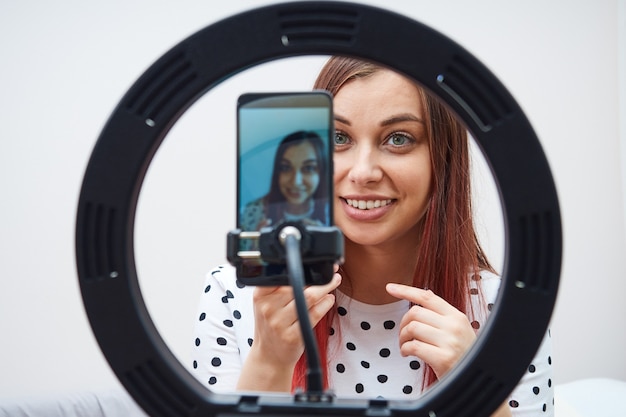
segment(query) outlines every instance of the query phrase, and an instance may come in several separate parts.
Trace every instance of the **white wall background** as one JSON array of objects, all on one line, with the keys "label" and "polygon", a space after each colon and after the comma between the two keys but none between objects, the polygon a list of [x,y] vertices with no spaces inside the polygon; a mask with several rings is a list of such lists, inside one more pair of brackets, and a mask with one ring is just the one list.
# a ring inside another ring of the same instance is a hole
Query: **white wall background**
[{"label": "white wall background", "polygon": [[[0,2],[0,398],[108,388],[118,385],[92,335],[80,297],[74,258],[74,226],[76,206],[84,169],[99,132],[120,98],[143,71],[172,46],[206,24],[268,2],[249,0],[222,2],[184,0],[168,2],[151,0],[92,2],[65,0],[57,2],[27,0]],[[624,40],[626,7],[623,0],[596,0],[503,2],[495,0],[373,1],[362,1],[403,13],[447,34],[481,59],[513,93],[536,129],[552,167],[561,202],[564,231],[562,282],[552,327],[556,384],[596,375],[626,380],[626,302],[626,237],[624,201],[626,138]],[[219,86],[192,108],[174,128],[153,162],[142,192],[136,226],[138,269],[149,310],[175,354],[183,360],[191,346],[190,331],[205,271],[224,260],[224,236],[234,223],[234,100],[235,90],[307,89],[322,60],[314,57],[259,70],[262,81],[245,73]]]}]

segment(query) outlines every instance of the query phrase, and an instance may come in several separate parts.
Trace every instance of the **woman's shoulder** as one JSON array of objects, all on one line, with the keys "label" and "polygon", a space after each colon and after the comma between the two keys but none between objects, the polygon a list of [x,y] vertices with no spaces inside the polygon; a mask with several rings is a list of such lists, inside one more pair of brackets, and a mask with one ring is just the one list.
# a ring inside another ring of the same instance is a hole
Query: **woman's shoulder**
[{"label": "woman's shoulder", "polygon": [[265,204],[265,197],[260,197],[245,204],[244,209],[244,211],[250,212],[248,211],[262,210]]},{"label": "woman's shoulder", "polygon": [[240,222],[243,230],[257,230],[259,223],[265,216],[264,202],[264,198],[260,198],[250,202],[245,205],[241,214],[241,218]]},{"label": "woman's shoulder", "polygon": [[224,293],[227,295],[237,293],[243,293],[248,292],[252,289],[237,279],[236,268],[228,264],[223,264],[217,266],[209,271],[206,276],[206,282],[205,293],[211,290],[213,286],[219,291]]}]

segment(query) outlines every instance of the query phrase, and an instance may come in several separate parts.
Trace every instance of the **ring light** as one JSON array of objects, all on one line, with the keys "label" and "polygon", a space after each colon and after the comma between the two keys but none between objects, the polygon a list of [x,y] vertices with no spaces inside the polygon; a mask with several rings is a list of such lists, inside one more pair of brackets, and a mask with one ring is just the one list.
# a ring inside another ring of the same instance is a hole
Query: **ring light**
[{"label": "ring light", "polygon": [[[284,415],[478,416],[488,415],[500,405],[519,381],[541,342],[551,315],[559,282],[561,255],[561,227],[558,201],[549,166],[536,135],[517,103],[494,75],[466,50],[431,28],[403,16],[379,8],[342,2],[299,2],[273,5],[245,12],[210,25],[182,41],[154,63],[125,94],[105,126],[95,146],[85,174],[77,210],[76,239],[77,268],[83,300],[95,336],[112,369],[126,389],[149,414],[156,416],[205,416],[245,414]],[[339,399],[331,404],[299,403],[291,395],[214,394],[192,377],[168,349],[150,318],[140,292],[134,258],[133,237],[135,211],[142,182],[152,158],[172,125],[199,97],[230,76],[249,67],[276,59],[304,55],[347,55],[381,63],[407,75],[437,95],[463,120],[482,150],[489,163],[499,189],[504,214],[507,246],[499,302],[481,336],[456,368],[417,401],[392,403],[381,399],[358,402]]]}]

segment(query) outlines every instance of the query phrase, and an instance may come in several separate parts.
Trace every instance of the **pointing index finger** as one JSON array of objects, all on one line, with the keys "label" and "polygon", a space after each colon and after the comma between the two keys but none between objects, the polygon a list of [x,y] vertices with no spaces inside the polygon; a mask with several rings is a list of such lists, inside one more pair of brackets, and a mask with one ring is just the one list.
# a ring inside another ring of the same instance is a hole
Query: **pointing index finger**
[{"label": "pointing index finger", "polygon": [[397,298],[406,300],[414,304],[416,304],[433,311],[441,314],[445,314],[449,308],[454,308],[440,297],[433,293],[431,290],[418,288],[406,285],[393,283],[388,283],[385,288],[389,294]]}]

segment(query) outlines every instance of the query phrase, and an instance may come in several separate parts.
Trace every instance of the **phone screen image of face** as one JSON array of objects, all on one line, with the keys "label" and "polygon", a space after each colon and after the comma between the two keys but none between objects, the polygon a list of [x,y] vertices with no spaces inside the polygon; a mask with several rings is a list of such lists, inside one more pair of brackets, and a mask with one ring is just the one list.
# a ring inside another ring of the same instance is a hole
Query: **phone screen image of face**
[{"label": "phone screen image of face", "polygon": [[273,226],[286,221],[300,221],[305,224],[327,226],[331,224],[330,199],[331,181],[329,161],[330,131],[330,107],[274,107],[270,108],[256,107],[249,108],[243,107],[239,111],[238,200],[239,204],[238,227],[245,231],[254,231],[266,226]]}]

